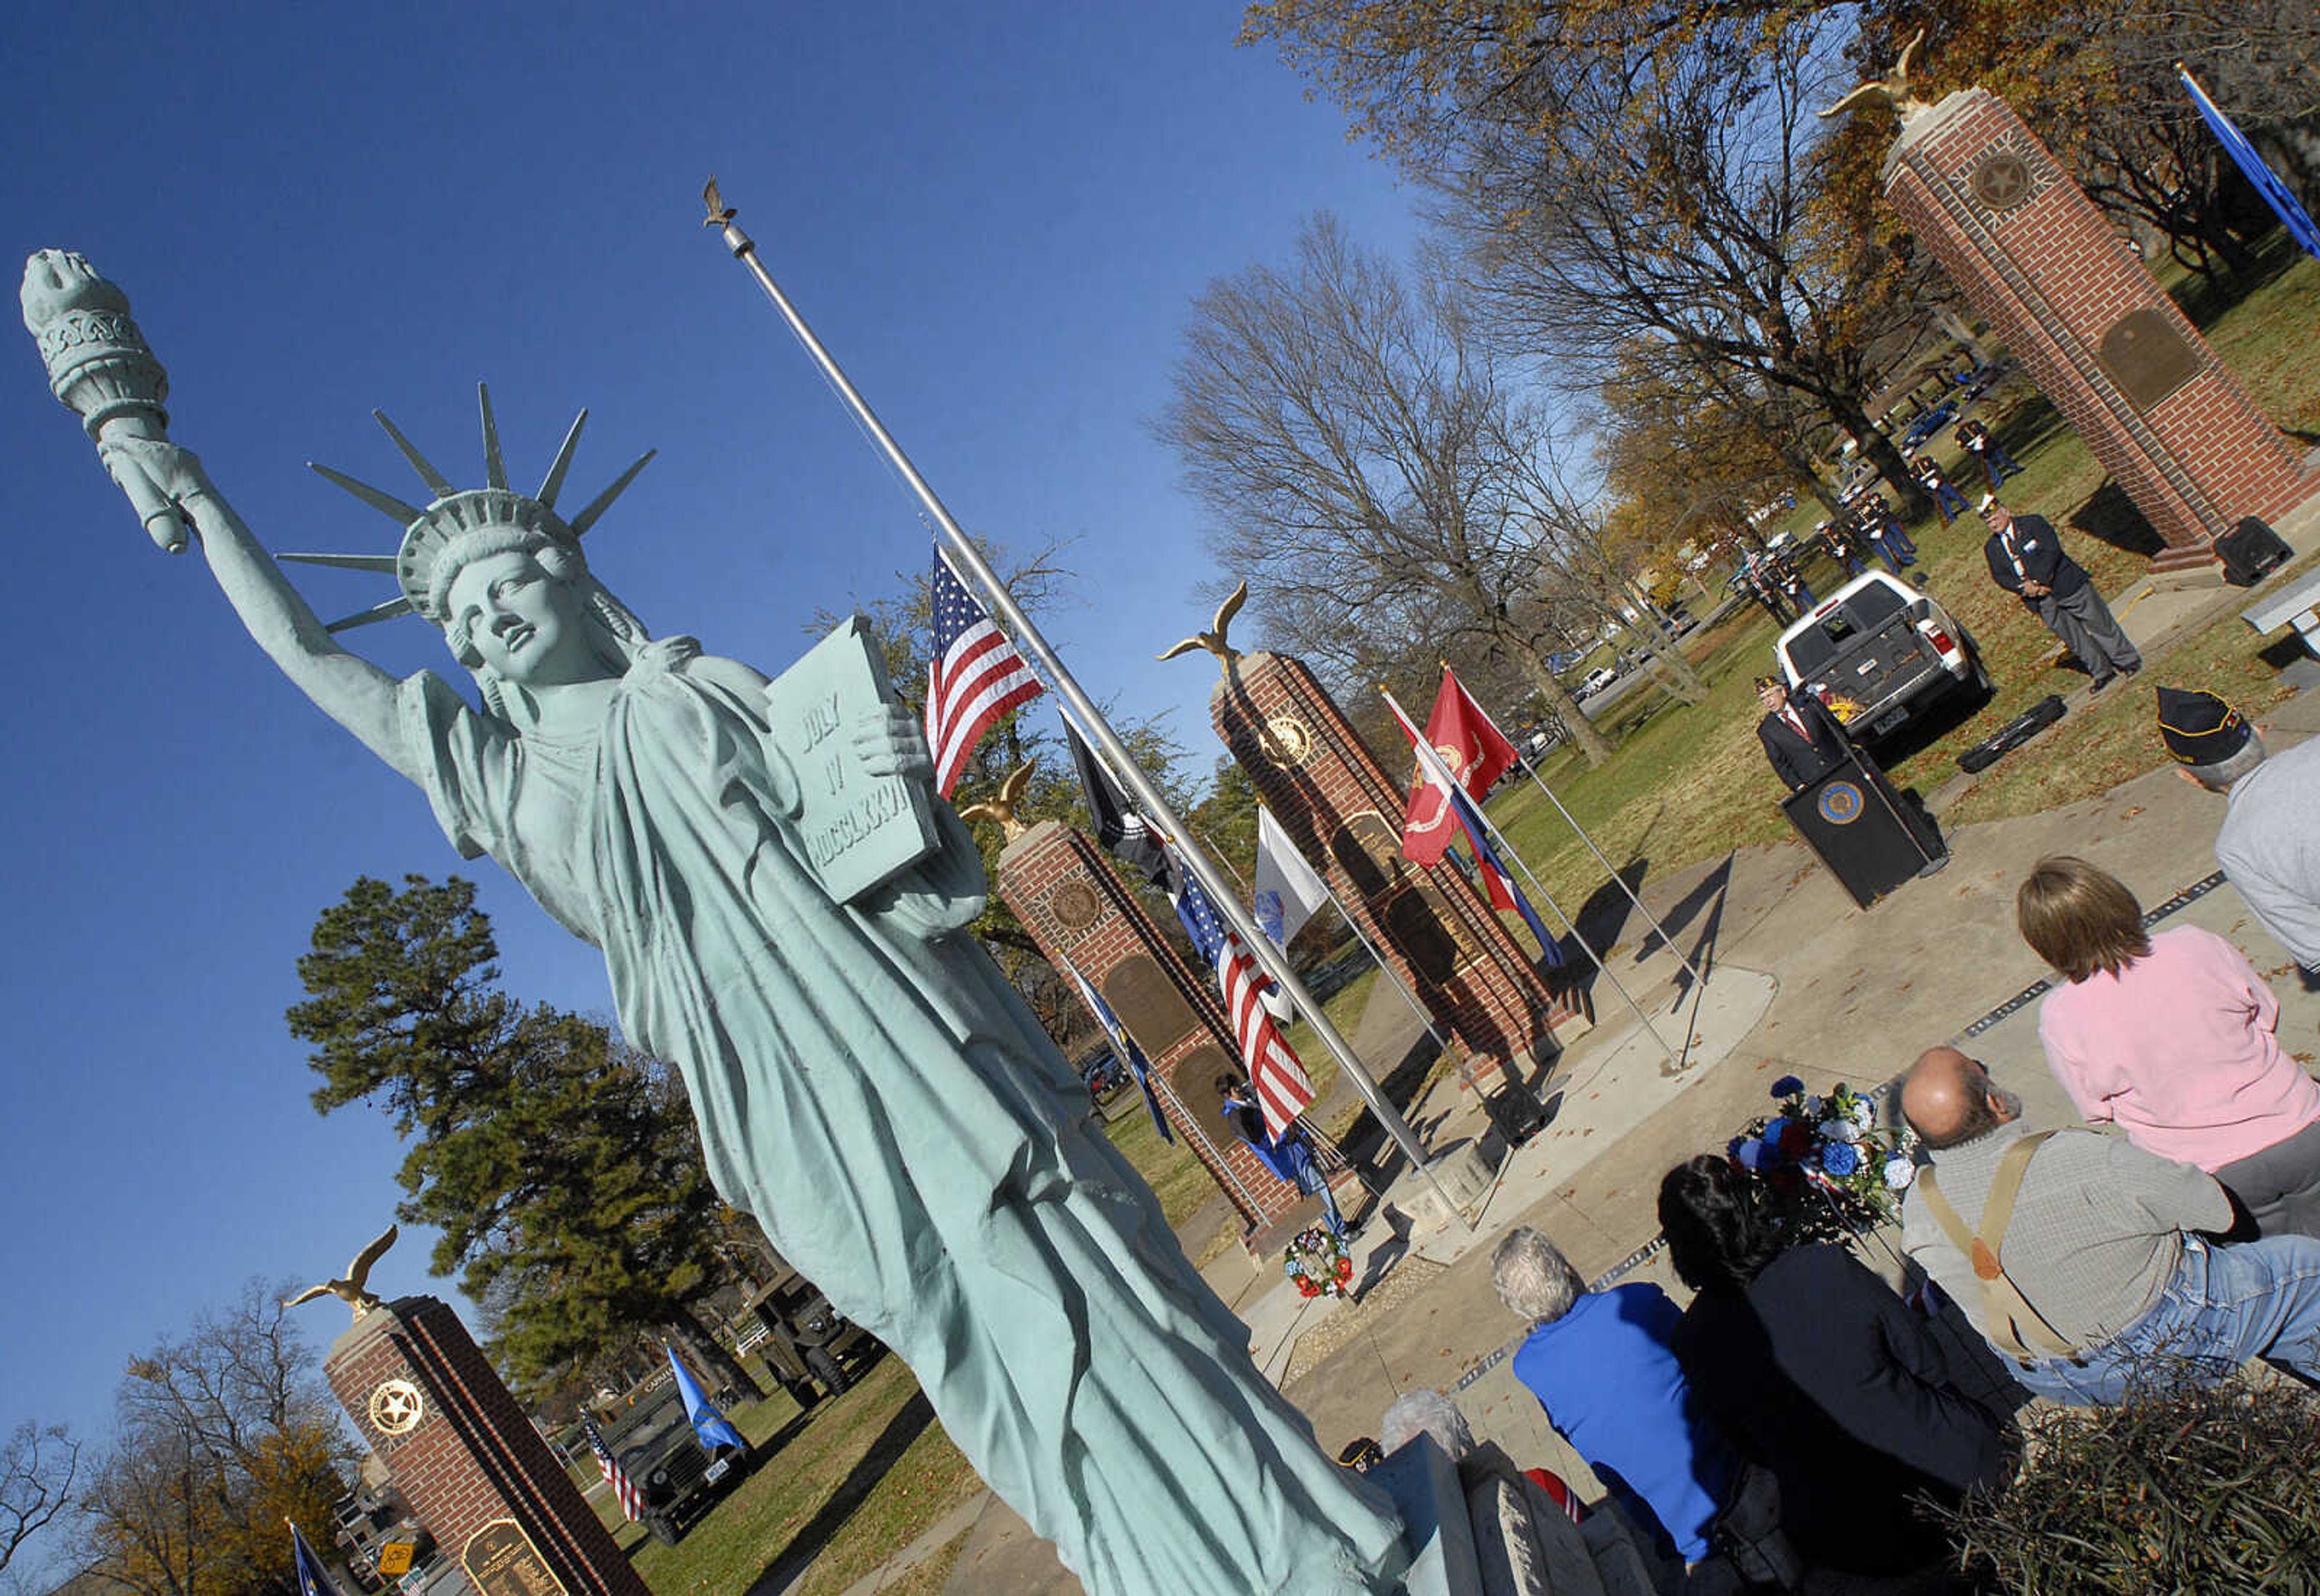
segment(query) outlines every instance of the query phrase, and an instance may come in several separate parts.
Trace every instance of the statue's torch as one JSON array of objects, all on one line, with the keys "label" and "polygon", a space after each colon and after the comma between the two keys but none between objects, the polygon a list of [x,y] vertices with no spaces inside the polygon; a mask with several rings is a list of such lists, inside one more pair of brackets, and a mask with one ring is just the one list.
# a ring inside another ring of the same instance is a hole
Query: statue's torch
[{"label": "statue's torch", "polygon": [[[23,320],[38,343],[55,396],[78,414],[91,440],[163,439],[167,430],[168,375],[131,319],[126,295],[76,253],[41,249],[27,260],[21,293]],[[157,545],[168,553],[182,552],[189,540],[183,516],[140,472],[128,471],[116,476]]]}]

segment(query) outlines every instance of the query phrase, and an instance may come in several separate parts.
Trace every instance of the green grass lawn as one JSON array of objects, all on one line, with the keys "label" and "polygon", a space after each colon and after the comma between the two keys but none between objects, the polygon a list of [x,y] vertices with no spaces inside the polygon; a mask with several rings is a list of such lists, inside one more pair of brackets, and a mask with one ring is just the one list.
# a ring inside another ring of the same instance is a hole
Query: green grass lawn
[{"label": "green grass lawn", "polygon": [[[671,1548],[652,1541],[640,1526],[623,1522],[608,1491],[591,1500],[657,1596],[735,1596],[748,1590],[769,1567],[802,1551],[802,1536],[819,1549],[797,1590],[799,1596],[832,1596],[875,1570],[947,1510],[981,1492],[981,1483],[924,1405],[909,1370],[889,1355],[865,1374],[860,1384],[823,1405],[803,1428]],[[730,1415],[754,1446],[762,1446],[797,1416],[796,1404],[778,1394]]]}]

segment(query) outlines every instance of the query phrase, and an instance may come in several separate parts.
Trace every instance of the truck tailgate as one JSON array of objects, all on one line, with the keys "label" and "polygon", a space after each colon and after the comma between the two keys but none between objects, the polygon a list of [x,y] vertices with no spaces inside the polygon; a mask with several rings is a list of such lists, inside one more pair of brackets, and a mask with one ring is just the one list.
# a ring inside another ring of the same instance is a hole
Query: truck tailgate
[{"label": "truck tailgate", "polygon": [[1920,687],[1930,676],[1943,673],[1939,660],[1905,614],[1840,651],[1811,676],[1813,683],[1826,685],[1833,697],[1848,698],[1870,714]]}]

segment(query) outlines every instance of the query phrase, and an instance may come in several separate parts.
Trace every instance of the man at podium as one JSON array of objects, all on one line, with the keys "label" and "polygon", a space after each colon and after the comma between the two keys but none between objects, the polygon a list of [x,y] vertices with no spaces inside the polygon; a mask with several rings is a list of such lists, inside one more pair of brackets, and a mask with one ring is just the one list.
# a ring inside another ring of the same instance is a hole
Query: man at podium
[{"label": "man at podium", "polygon": [[1818,697],[1808,693],[1792,696],[1783,677],[1765,675],[1755,681],[1759,701],[1765,712],[1756,730],[1774,770],[1792,793],[1803,790],[1841,765],[1853,750],[1841,724]]}]

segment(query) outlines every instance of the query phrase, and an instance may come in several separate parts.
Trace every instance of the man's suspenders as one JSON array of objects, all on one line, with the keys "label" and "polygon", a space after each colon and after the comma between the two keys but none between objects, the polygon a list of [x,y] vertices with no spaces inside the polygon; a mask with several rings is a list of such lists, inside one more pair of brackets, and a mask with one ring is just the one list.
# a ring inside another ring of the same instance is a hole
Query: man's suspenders
[{"label": "man's suspenders", "polygon": [[1988,1194],[1979,1230],[1969,1234],[1960,1215],[1941,1192],[1931,1168],[1921,1170],[1915,1184],[1945,1237],[1970,1260],[1981,1290],[1982,1328],[1998,1349],[2024,1363],[2074,1356],[2080,1348],[2062,1337],[2022,1294],[2004,1268],[2001,1249],[2018,1191],[2033,1154],[2054,1131],[2048,1130],[2022,1137],[2001,1156]]}]

